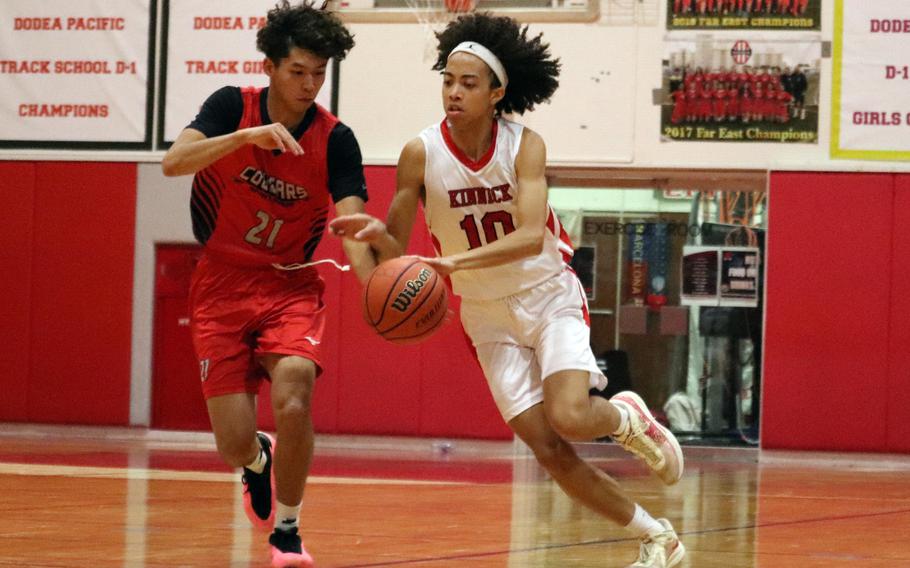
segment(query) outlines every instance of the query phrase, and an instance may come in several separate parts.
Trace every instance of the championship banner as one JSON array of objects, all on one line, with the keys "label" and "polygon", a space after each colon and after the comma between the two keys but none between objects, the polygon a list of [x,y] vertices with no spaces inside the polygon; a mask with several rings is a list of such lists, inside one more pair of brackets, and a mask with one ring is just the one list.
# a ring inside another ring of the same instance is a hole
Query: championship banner
[{"label": "championship banner", "polygon": [[856,0],[837,0],[835,7],[835,26],[834,37],[831,157],[844,159],[910,160],[910,2],[872,2]]},{"label": "championship banner", "polygon": [[[201,0],[170,0],[165,6],[166,24],[161,75],[162,81],[159,109],[159,143],[171,143],[194,118],[207,97],[223,86],[267,86],[269,81],[263,70],[264,55],[256,49],[256,32],[265,25],[267,12],[275,6],[277,0],[223,0],[216,2]],[[333,66],[330,62],[324,84],[317,98],[317,103],[333,112]]]},{"label": "championship banner", "polygon": [[821,8],[822,0],[667,0],[667,30],[821,30]]},{"label": "championship banner", "polygon": [[151,101],[149,85],[149,54],[154,35],[151,31],[155,0],[3,0],[0,4],[0,88],[3,94],[0,110],[0,147],[71,147],[150,148]]},{"label": "championship banner", "polygon": [[767,35],[702,34],[675,37],[665,42],[667,52],[664,59],[661,93],[661,141],[800,143],[818,143],[819,92],[821,61],[821,43],[814,38],[794,40],[787,36],[776,38]]}]

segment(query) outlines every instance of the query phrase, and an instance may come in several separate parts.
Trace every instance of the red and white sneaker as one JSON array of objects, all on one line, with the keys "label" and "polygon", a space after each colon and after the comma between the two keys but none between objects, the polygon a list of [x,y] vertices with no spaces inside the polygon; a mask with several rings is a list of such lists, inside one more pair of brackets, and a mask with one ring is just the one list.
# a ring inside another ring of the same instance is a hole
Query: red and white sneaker
[{"label": "red and white sneaker", "polygon": [[275,439],[268,434],[261,432],[256,432],[261,448],[265,452],[267,461],[262,473],[256,473],[244,467],[242,477],[244,510],[251,523],[257,528],[269,530],[273,527],[276,507],[274,470],[273,469],[273,456],[277,445]]},{"label": "red and white sneaker", "polygon": [[674,435],[654,418],[641,398],[632,391],[623,391],[613,396],[610,401],[614,404],[623,408],[628,412],[629,419],[627,429],[618,435],[614,435],[613,439],[625,449],[639,457],[668,485],[676,484],[682,476],[684,467],[684,460],[681,448]]},{"label": "red and white sneaker", "polygon": [[269,542],[271,546],[271,564],[273,568],[313,568],[314,562],[312,558],[306,551],[298,534],[298,529],[294,528],[289,531],[280,530],[276,528],[269,538]]},{"label": "red and white sneaker", "polygon": [[626,568],[670,568],[680,563],[685,555],[685,548],[679,539],[672,526],[667,519],[656,519],[665,528],[663,532],[646,536],[640,544],[639,556],[636,562]]}]

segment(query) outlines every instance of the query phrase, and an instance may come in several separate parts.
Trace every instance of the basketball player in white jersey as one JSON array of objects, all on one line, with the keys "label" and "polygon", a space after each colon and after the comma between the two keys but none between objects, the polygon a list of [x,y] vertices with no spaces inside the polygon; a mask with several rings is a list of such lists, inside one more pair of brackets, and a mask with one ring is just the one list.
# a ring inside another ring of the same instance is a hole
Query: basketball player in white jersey
[{"label": "basketball player in white jersey", "polygon": [[642,459],[666,484],[675,484],[683,473],[683,456],[675,437],[654,419],[639,396],[625,391],[608,400],[589,396],[589,388],[607,386],[590,349],[586,299],[576,275],[566,266],[573,249],[547,201],[545,144],[538,134],[500,116],[504,113],[522,113],[549,99],[558,85],[559,62],[549,55],[549,45],[527,35],[513,19],[474,13],[457,19],[438,34],[439,56],[434,68],[443,72],[443,102],[446,118],[405,145],[399,160],[397,189],[385,224],[365,213],[339,217],[329,225],[335,235],[371,243],[381,261],[398,256],[406,250],[419,201],[423,200],[426,218],[439,257],[423,259],[451,280],[454,292],[462,296],[461,320],[472,341],[499,410],[513,431],[530,447],[539,462],[569,496],[627,528],[641,541],[640,555],[633,567],[669,567],[678,564],[686,552],[667,519],[656,520],[628,497],[615,480],[580,459],[569,442],[609,436]]}]

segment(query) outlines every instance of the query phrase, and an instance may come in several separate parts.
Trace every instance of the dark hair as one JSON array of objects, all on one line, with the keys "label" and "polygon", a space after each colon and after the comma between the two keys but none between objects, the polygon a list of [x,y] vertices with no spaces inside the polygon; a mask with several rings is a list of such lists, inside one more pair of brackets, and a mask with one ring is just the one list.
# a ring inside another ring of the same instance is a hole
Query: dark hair
[{"label": "dark hair", "polygon": [[321,58],[342,60],[354,45],[353,36],[334,14],[315,8],[312,2],[306,0],[300,4],[292,7],[287,0],[281,0],[273,9],[268,12],[266,25],[257,32],[257,48],[276,64],[288,56],[291,49],[296,47],[310,51]]},{"label": "dark hair", "polygon": [[[493,52],[503,65],[508,76],[508,83],[504,97],[495,105],[498,113],[522,113],[533,109],[535,104],[548,101],[558,86],[558,78],[561,65],[558,58],[554,59],[549,52],[549,44],[542,42],[542,33],[529,39],[527,26],[521,27],[513,18],[493,16],[489,13],[476,13],[461,16],[448,24],[444,30],[435,34],[438,40],[438,58],[432,69],[440,71],[445,69],[449,54],[459,44],[465,41],[475,41]],[[491,71],[491,86],[496,87],[502,86]]]}]

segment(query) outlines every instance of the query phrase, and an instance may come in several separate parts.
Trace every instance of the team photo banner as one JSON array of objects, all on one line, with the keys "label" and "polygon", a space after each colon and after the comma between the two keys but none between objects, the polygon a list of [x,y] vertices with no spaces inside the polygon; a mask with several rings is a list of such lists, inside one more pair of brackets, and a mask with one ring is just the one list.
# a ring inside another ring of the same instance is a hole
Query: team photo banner
[{"label": "team photo banner", "polygon": [[836,4],[834,44],[831,157],[841,159],[910,160],[910,1],[872,2],[862,0],[838,0]]},{"label": "team photo banner", "polygon": [[96,145],[100,147],[147,147],[150,142],[149,54],[151,17],[154,0],[3,0],[0,4],[0,88],[3,94],[0,110],[0,142],[5,147],[40,147]]},{"label": "team photo banner", "polygon": [[805,143],[818,143],[819,90],[821,82],[821,42],[813,37],[795,37],[791,34],[737,34],[726,32],[717,34],[701,33],[688,36],[678,33],[666,41],[660,102],[661,112],[661,141],[712,142]]},{"label": "team photo banner", "polygon": [[[166,49],[162,64],[163,83],[160,98],[160,143],[170,143],[194,119],[205,99],[215,91],[224,86],[268,86],[268,79],[263,70],[264,55],[256,49],[256,33],[265,25],[267,12],[275,6],[276,0],[224,0],[217,2],[202,0],[171,0],[165,5],[166,29]],[[316,102],[331,111],[333,88],[332,67],[330,62],[325,82]]]}]

